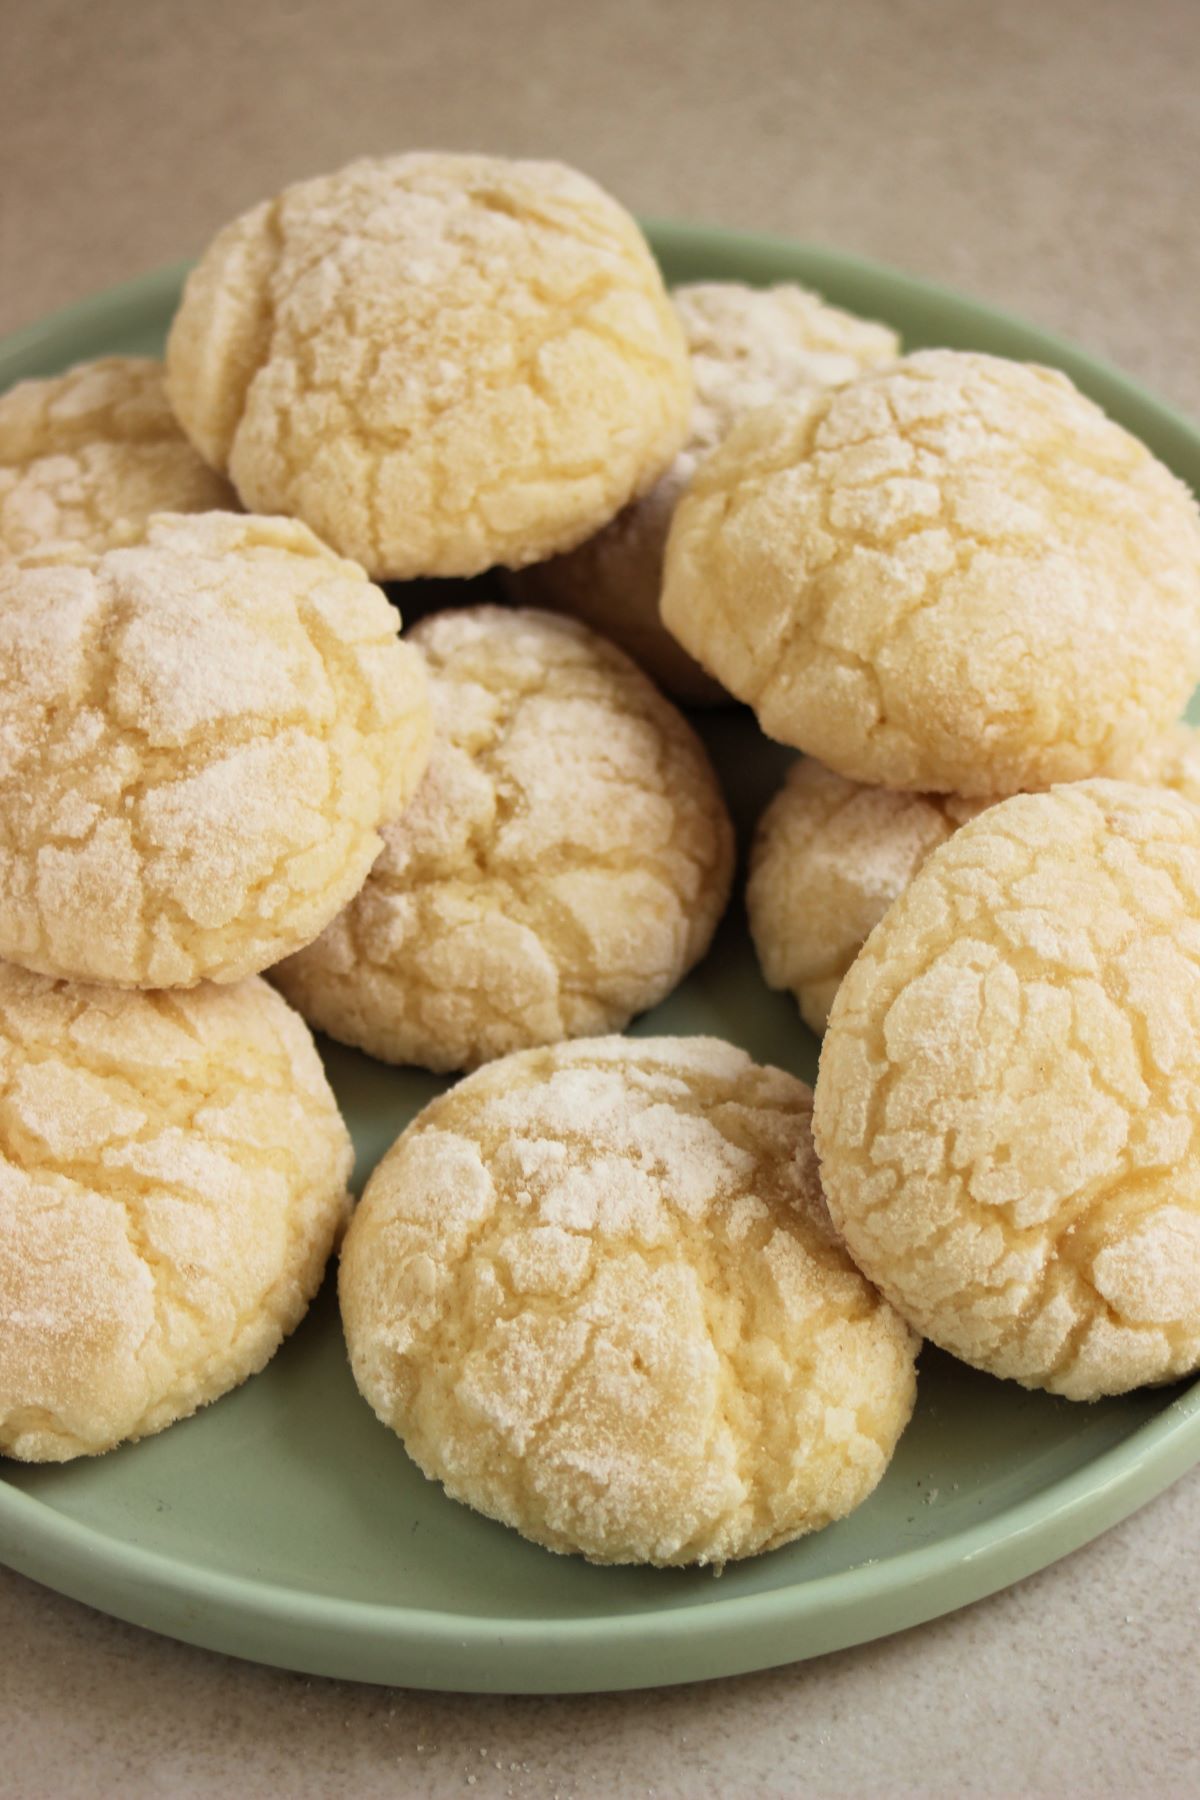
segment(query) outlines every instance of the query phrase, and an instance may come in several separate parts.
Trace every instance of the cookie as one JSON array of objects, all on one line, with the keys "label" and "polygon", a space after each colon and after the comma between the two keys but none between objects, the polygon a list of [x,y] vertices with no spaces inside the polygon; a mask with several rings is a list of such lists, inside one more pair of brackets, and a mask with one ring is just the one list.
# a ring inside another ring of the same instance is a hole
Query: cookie
[{"label": "cookie", "polygon": [[766,733],[806,751],[849,779],[903,789],[993,796],[1124,769],[1182,711],[1200,672],[1200,515],[1191,494],[1162,464],[1054,371],[971,353],[927,350],[808,402],[767,408],[747,418],[701,466],[671,525],[662,606],[664,624],[705,668],[754,709]]},{"label": "cookie", "polygon": [[[823,1032],[837,988],[869,935],[930,854],[990,803],[951,795],[904,793],[851,782],[807,758],[791,766],[784,784],[761,817],[754,839],[746,898],[749,925],[763,975],[769,987],[793,991],[805,1022],[818,1034]],[[1131,767],[1129,779],[1173,789],[1200,804],[1200,730],[1181,723],[1141,754]]]},{"label": "cookie", "polygon": [[612,523],[573,552],[530,567],[510,579],[517,598],[574,615],[619,643],[670,695],[687,704],[718,704],[726,694],[681,647],[662,624],[659,613],[664,551],[671,518],[701,459],[717,445],[746,413],[770,402],[845,383],[868,368],[895,359],[900,347],[892,330],[827,305],[806,289],[790,282],[759,290],[734,281],[682,285],[671,294],[687,339],[696,394],[689,437],[672,464],[650,492],[624,509]]},{"label": "cookie", "polygon": [[749,927],[764,978],[770,988],[792,990],[808,1027],[822,1033],[837,989],[871,931],[931,853],[988,803],[951,795],[911,794],[850,782],[807,757],[795,763],[759,821],[752,849],[746,900]]},{"label": "cookie", "polygon": [[515,567],[569,548],[591,534],[661,475],[686,435],[691,395],[686,345],[649,249],[631,216],[588,178],[560,165],[472,155],[419,153],[357,161],[331,175],[301,182],[241,216],[217,236],[188,281],[167,350],[169,393],[184,430],[211,465],[229,474],[247,507],[297,516],[377,578],[471,575],[497,563]]},{"label": "cookie", "polygon": [[424,618],[410,634],[429,666],[436,736],[429,769],[411,808],[384,833],[384,848],[361,891],[315,943],[287,960],[272,976],[312,1025],[383,1060],[445,1070],[469,1067],[518,1048],[617,1029],[667,995],[706,951],[729,895],[733,833],[716,778],[701,744],[680,715],[620,651],[574,621],[539,612],[484,606]]},{"label": "cookie", "polygon": [[1187,1375],[1200,1359],[1200,809],[1169,790],[1096,780],[1011,799],[986,810],[933,854],[869,939],[838,991],[822,1050],[813,1126],[832,1218],[856,1262],[919,1332],[980,1369],[1081,1401]]},{"label": "cookie", "polygon": [[719,1564],[781,1545],[852,1511],[879,1482],[914,1404],[916,1339],[852,1266],[829,1225],[811,1145],[809,1089],[727,1044],[700,1038],[601,1039],[519,1053],[489,1065],[432,1102],[405,1131],[372,1176],[345,1240],[338,1288],[351,1363],[360,1391],[425,1473],[455,1497],[550,1549],[604,1563]]},{"label": "cookie", "polygon": [[235,507],[237,499],[228,483],[213,471],[186,439],[166,399],[163,364],[147,358],[114,356],[83,363],[58,376],[22,381],[0,397],[0,559],[13,558],[55,543],[77,543],[97,553],[138,536],[154,512],[188,513]]},{"label": "cookie", "polygon": [[0,567],[0,956],[44,974],[137,987],[189,986],[205,977],[226,982],[260,970],[318,934],[362,883],[380,847],[379,825],[397,816],[425,769],[430,725],[424,668],[418,655],[396,640],[397,613],[357,567],[333,556],[302,524],[211,512],[197,517],[156,516],[139,546]]},{"label": "cookie", "polygon": [[306,1027],[262,981],[149,996],[61,982],[0,965],[0,1357],[0,1453],[29,1461],[63,1461],[153,1433],[216,1399],[260,1369],[304,1314],[348,1209],[349,1140]]}]

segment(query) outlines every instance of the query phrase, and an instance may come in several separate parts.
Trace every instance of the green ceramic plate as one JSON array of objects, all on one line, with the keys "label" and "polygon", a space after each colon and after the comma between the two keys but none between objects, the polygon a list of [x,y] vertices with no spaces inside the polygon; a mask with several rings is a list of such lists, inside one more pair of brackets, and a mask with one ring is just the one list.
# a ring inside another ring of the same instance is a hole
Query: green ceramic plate
[{"label": "green ceramic plate", "polygon": [[[354,1392],[329,1286],[308,1319],[264,1373],[193,1420],[94,1462],[36,1470],[8,1464],[0,1484],[0,1557],[20,1571],[118,1616],[200,1645],[309,1672],[428,1688],[552,1692],[672,1683],[771,1666],[885,1634],[981,1597],[1070,1551],[1149,1499],[1200,1457],[1200,1387],[1154,1391],[1084,1407],[991,1381],[928,1349],[922,1355],[918,1412],[880,1489],[854,1516],[817,1536],[724,1573],[602,1569],[546,1553],[450,1501],[423,1478]],[[1055,363],[1200,488],[1200,435],[1181,418],[1081,352],[978,304],[830,252],[700,228],[660,225],[652,237],[669,278],[801,279],[847,307],[892,321],[909,345],[951,344]],[[812,1080],[817,1050],[790,1003],[762,988],[736,902],[711,957],[683,989],[636,1028],[641,1032],[715,1032]],[[0,346],[0,385],[108,351],[157,352],[179,291],[180,270],[149,276],[32,327]],[[443,1085],[328,1045],[327,1067],[358,1144],[360,1181],[415,1110]],[[788,760],[733,712],[704,725],[745,831]]]}]

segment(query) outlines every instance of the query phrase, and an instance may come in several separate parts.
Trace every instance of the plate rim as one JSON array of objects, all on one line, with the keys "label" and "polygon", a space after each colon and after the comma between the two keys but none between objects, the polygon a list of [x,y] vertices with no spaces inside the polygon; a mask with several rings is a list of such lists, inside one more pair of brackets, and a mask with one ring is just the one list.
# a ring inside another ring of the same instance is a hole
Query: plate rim
[{"label": "plate rim", "polygon": [[[444,1691],[511,1693],[611,1692],[741,1674],[838,1650],[920,1624],[995,1593],[1079,1548],[1164,1490],[1200,1458],[1200,1387],[1198,1380],[1118,1444],[998,1515],[944,1539],[764,1592],[640,1612],[558,1620],[502,1618],[343,1598],[204,1567],[87,1526],[0,1479],[0,1563],[104,1612],[197,1646],[311,1674]],[[684,1660],[665,1670],[656,1663],[660,1651],[678,1652],[683,1638]],[[557,1658],[554,1680],[545,1679],[546,1655]]]},{"label": "plate rim", "polygon": [[[1118,1443],[1005,1510],[937,1541],[760,1592],[641,1611],[560,1619],[506,1618],[347,1598],[219,1570],[112,1536],[11,1485],[0,1466],[0,1560],[18,1572],[118,1617],[200,1646],[311,1673],[440,1690],[539,1693],[618,1690],[733,1675],[827,1652],[892,1633],[985,1597],[1081,1546],[1163,1490],[1200,1458],[1200,1384],[1198,1380]],[[1200,456],[1200,427],[1102,358],[1033,323],[945,285],[824,245],[697,221],[643,220],[653,248],[672,256],[712,254],[714,246],[772,261],[804,258],[810,281],[881,283],[913,304],[951,307],[967,329],[1003,333],[1177,434]],[[172,304],[191,262],[180,260],[85,297],[0,337],[0,377],[72,329],[94,331]],[[323,1649],[303,1640],[304,1631],[326,1635]],[[545,1678],[546,1655],[558,1659],[553,1680]],[[667,1670],[656,1665],[662,1650],[675,1659]]]}]

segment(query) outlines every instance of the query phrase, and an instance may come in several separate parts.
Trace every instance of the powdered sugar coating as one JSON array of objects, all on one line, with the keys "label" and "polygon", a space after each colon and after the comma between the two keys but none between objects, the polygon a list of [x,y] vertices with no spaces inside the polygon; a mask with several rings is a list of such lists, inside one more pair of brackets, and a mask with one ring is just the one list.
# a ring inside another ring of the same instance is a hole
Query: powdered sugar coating
[{"label": "powdered sugar coating", "polygon": [[691,393],[685,345],[649,249],[630,215],[590,180],[560,164],[430,152],[356,161],[336,173],[293,185],[222,230],[188,281],[168,345],[169,391],[184,429],[215,468],[228,471],[248,507],[291,513],[380,578],[473,574],[499,562],[514,567],[577,544],[657,478],[685,436]]},{"label": "powdered sugar coating", "polygon": [[728,696],[665,629],[659,614],[664,552],[671,518],[698,465],[748,412],[777,400],[801,396],[851,380],[866,369],[893,360],[900,350],[896,334],[882,324],[861,319],[824,303],[816,294],[792,282],[757,289],[735,281],[683,284],[671,293],[687,339],[695,388],[690,436],[670,467],[652,489],[577,550],[525,570],[511,579],[515,593],[529,602],[567,612],[614,639],[670,694],[688,704],[717,704]]},{"label": "powdered sugar coating", "polygon": [[410,636],[429,667],[436,736],[429,769],[410,809],[384,833],[384,848],[361,892],[317,940],[273,973],[283,991],[315,1026],[386,1060],[443,1070],[468,1067],[528,1045],[619,1028],[667,995],[706,951],[728,898],[733,856],[732,831],[717,781],[701,744],[679,714],[621,652],[574,621],[530,610],[478,607],[422,619]]},{"label": "powdered sugar coating", "polygon": [[989,807],[934,853],[871,936],[838,991],[822,1050],[813,1125],[831,1214],[856,1262],[916,1328],[953,1353],[989,1372],[1081,1400],[1183,1376],[1200,1363],[1200,809],[1171,791],[1095,780]]},{"label": "powdered sugar coating", "polygon": [[375,1170],[346,1238],[339,1277],[342,1312],[355,1380],[380,1418],[399,1433],[419,1466],[451,1494],[550,1548],[602,1562],[721,1563],[782,1544],[851,1511],[879,1481],[913,1406],[915,1339],[855,1270],[829,1227],[811,1145],[809,1089],[715,1039],[606,1039],[520,1053],[488,1066],[427,1106]]},{"label": "powdered sugar coating", "polygon": [[[791,767],[784,784],[762,815],[754,839],[746,897],[749,926],[767,985],[793,991],[806,1023],[817,1033],[823,1032],[838,987],[866,939],[932,852],[992,802],[947,795],[904,793],[851,782],[810,759],[802,759]],[[1200,804],[1200,730],[1181,723],[1141,754],[1130,767],[1126,778],[1171,789]]]},{"label": "powdered sugar coating", "polygon": [[665,625],[736,695],[751,702],[767,734],[812,753],[847,778],[903,789],[992,796],[1125,768],[1181,711],[1200,672],[1200,518],[1193,497],[1165,467],[1054,371],[971,353],[926,350],[807,403],[768,408],[748,418],[700,468],[672,523],[662,607]]},{"label": "powdered sugar coating", "polygon": [[132,994],[45,979],[0,963],[0,1453],[33,1461],[61,1461],[152,1433],[216,1398],[262,1367],[302,1317],[347,1211],[351,1147],[307,1029],[261,980],[172,994]]},{"label": "powdered sugar coating", "polygon": [[73,542],[98,552],[138,535],[154,512],[186,513],[233,508],[237,499],[228,483],[213,471],[186,439],[166,399],[163,364],[148,358],[113,356],[77,365],[60,376],[21,381],[0,397],[0,559],[19,556],[54,543]]},{"label": "powdered sugar coating", "polygon": [[822,1033],[837,989],[869,934],[934,849],[946,841],[961,824],[988,803],[951,796],[908,794],[849,781],[806,757],[790,767],[784,785],[761,816],[754,839],[746,897],[749,926],[765,981],[771,988],[792,990],[808,1027]]},{"label": "powdered sugar coating", "polygon": [[156,517],[138,546],[0,566],[0,956],[42,973],[137,987],[188,986],[203,978],[228,981],[259,970],[316,935],[362,882],[380,846],[379,825],[398,814],[425,768],[430,726],[421,658],[396,640],[397,614],[357,567],[334,557],[298,522],[212,513]]}]

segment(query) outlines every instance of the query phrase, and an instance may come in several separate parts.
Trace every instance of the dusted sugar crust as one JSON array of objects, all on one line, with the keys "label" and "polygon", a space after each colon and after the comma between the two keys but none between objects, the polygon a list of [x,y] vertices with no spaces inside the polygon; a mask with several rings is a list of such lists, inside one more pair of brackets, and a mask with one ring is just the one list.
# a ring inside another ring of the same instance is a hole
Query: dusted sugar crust
[{"label": "dusted sugar crust", "polygon": [[153,513],[192,513],[235,508],[237,499],[230,485],[211,469],[185,437],[166,398],[163,364],[151,359],[115,356],[79,364],[60,376],[22,381],[0,397],[0,560],[22,556],[53,544],[76,543],[96,554],[139,535]]},{"label": "dusted sugar crust", "polygon": [[[793,764],[781,789],[761,816],[754,840],[746,898],[750,929],[765,981],[773,988],[792,990],[807,1025],[822,1033],[837,989],[868,936],[933,851],[991,802],[952,795],[902,793],[849,781],[808,758]],[[1180,723],[1135,759],[1126,778],[1171,789],[1200,804],[1200,731]]]},{"label": "dusted sugar crust", "polygon": [[970,353],[928,350],[803,404],[779,405],[750,416],[700,468],[672,523],[662,607],[666,627],[733,693],[751,704],[768,735],[807,751],[848,778],[890,787],[988,797],[1126,769],[1136,754],[1180,714],[1200,673],[1200,516],[1188,490],[1140,444],[1053,371]]},{"label": "dusted sugar crust", "polygon": [[46,979],[0,963],[0,1454],[33,1461],[63,1461],[153,1433],[222,1395],[262,1367],[303,1316],[347,1212],[351,1146],[306,1027],[260,980],[181,993],[133,994]]},{"label": "dusted sugar crust", "polygon": [[574,621],[534,611],[479,607],[425,618],[410,635],[428,665],[436,734],[429,769],[409,810],[384,832],[384,847],[363,888],[320,938],[272,974],[313,1025],[384,1060],[450,1071],[532,1045],[619,1028],[667,995],[706,951],[729,896],[734,840],[721,791],[703,748],[682,717],[620,651]]},{"label": "dusted sugar crust", "polygon": [[420,1468],[455,1497],[551,1549],[606,1563],[719,1564],[777,1546],[848,1513],[876,1487],[914,1406],[916,1339],[853,1267],[828,1223],[811,1144],[809,1089],[713,1038],[605,1039],[524,1052],[488,1066],[427,1106],[375,1170],[346,1238],[339,1277],[342,1313],[355,1381],[382,1421],[397,1431]]},{"label": "dusted sugar crust", "polygon": [[632,218],[591,180],[558,164],[438,152],[356,161],[336,173],[293,185],[220,232],[188,281],[167,350],[169,393],[183,427],[210,464],[229,474],[247,507],[296,515],[378,578],[471,575],[497,563],[515,567],[571,547],[599,528],[668,465],[686,435],[692,389],[683,335],[648,247]]},{"label": "dusted sugar crust", "polygon": [[932,856],[871,937],[837,993],[823,1047],[813,1123],[831,1215],[856,1262],[919,1331],[978,1368],[1081,1401],[1181,1377],[1200,1364],[1200,808],[1163,789],[1098,780],[1011,799],[984,812]]},{"label": "dusted sugar crust", "polygon": [[748,412],[776,400],[801,396],[849,381],[870,367],[893,360],[899,354],[899,340],[889,328],[826,305],[819,296],[794,283],[758,289],[734,281],[685,284],[671,293],[690,352],[695,395],[689,438],[667,471],[647,494],[624,509],[607,527],[570,554],[533,566],[512,578],[517,597],[572,614],[616,641],[669,693],[686,704],[718,704],[728,696],[663,627],[659,612],[665,546],[673,511],[701,461]]},{"label": "dusted sugar crust", "polygon": [[357,567],[333,556],[298,522],[214,513],[190,518],[159,516],[139,546],[0,568],[0,956],[46,974],[137,987],[190,986],[204,977],[226,982],[260,970],[317,934],[362,883],[380,846],[379,825],[398,814],[424,771],[430,727],[425,675],[419,656],[396,640],[397,613]]},{"label": "dusted sugar crust", "polygon": [[792,765],[782,787],[761,816],[753,842],[746,898],[749,927],[764,978],[770,988],[792,990],[808,1027],[822,1033],[837,989],[869,934],[931,853],[988,803],[949,795],[909,794],[850,782],[807,757]]}]

